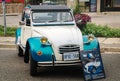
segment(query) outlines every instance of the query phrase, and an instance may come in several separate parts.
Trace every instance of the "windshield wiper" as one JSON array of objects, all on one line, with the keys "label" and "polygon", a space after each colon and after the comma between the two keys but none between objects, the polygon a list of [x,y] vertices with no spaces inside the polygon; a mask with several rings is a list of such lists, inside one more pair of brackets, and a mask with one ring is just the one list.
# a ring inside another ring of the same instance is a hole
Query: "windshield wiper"
[{"label": "windshield wiper", "polygon": [[65,20],[62,22],[71,22],[73,20]]},{"label": "windshield wiper", "polygon": [[50,20],[52,21],[47,21],[50,22],[56,22],[58,20]]}]

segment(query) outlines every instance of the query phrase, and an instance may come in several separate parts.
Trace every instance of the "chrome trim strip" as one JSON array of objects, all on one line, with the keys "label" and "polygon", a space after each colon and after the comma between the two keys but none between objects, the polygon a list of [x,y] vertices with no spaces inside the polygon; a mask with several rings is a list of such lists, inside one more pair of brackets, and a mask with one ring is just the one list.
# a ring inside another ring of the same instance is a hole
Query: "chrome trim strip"
[{"label": "chrome trim strip", "polygon": [[52,61],[46,62],[37,62],[38,66],[70,66],[77,65],[81,65],[81,60],[77,60],[79,61],[54,61],[54,65]]}]

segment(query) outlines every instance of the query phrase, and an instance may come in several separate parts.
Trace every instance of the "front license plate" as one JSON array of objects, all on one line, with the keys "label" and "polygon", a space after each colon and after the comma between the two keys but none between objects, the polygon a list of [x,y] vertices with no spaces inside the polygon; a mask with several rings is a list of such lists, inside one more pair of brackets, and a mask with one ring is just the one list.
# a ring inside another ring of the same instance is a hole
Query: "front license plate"
[{"label": "front license plate", "polygon": [[67,61],[74,60],[78,60],[79,58],[79,52],[66,52],[68,53],[64,53],[63,56],[64,60],[66,61],[69,60]]}]

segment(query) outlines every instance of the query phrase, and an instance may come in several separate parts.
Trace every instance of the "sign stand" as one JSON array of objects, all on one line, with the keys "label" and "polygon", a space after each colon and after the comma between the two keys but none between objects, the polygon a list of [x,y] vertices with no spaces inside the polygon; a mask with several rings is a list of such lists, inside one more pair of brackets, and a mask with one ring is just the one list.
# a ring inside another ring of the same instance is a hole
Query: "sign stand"
[{"label": "sign stand", "polygon": [[81,57],[83,68],[84,73],[84,77],[85,81],[90,81],[98,79],[105,78],[105,73],[102,60],[100,53],[96,48],[95,50],[91,51],[81,51]]}]

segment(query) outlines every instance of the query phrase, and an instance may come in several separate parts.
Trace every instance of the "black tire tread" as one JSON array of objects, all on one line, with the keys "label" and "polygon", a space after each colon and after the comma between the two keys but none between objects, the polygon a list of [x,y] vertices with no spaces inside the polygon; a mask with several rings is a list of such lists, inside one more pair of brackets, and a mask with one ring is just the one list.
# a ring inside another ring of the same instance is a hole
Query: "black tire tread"
[{"label": "black tire tread", "polygon": [[21,57],[23,56],[23,51],[21,47],[19,45],[18,48],[18,56]]},{"label": "black tire tread", "polygon": [[37,74],[37,62],[35,61],[34,60],[30,54],[30,75],[32,76],[36,76]]}]

